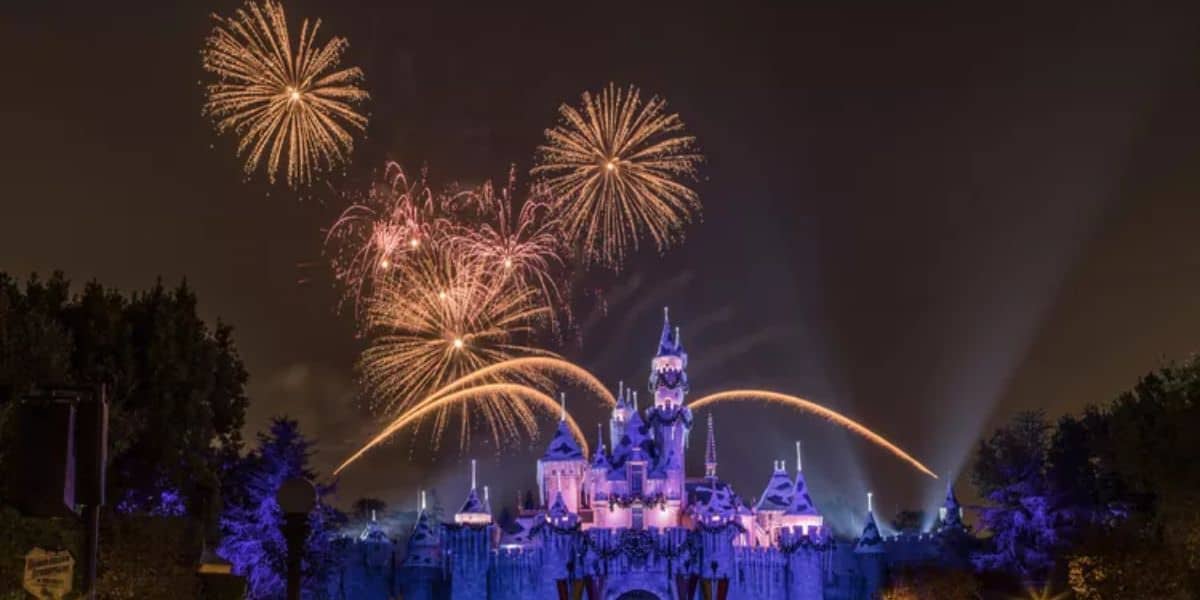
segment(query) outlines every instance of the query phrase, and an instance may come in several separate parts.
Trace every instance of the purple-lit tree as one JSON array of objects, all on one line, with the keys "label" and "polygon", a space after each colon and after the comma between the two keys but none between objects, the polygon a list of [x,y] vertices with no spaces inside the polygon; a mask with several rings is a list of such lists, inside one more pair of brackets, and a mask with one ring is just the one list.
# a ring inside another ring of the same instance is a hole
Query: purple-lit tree
[{"label": "purple-lit tree", "polygon": [[[234,564],[234,572],[247,577],[250,599],[282,598],[285,592],[285,570],[286,544],[281,529],[284,516],[276,500],[276,493],[283,482],[293,476],[316,480],[316,475],[308,467],[312,444],[300,434],[296,421],[277,417],[266,433],[259,433],[257,448],[236,467],[226,485],[226,506],[219,520],[223,537],[217,553]],[[335,532],[345,518],[325,502],[319,502],[309,518],[310,531],[306,541],[303,565],[305,592],[314,597],[320,597],[327,578],[338,562],[333,546]],[[330,487],[318,486],[318,494],[323,497],[332,491]]]},{"label": "purple-lit tree", "polygon": [[972,557],[976,567],[983,570],[1008,572],[1027,582],[1042,582],[1050,575],[1055,563],[1056,552],[1062,548],[1071,519],[1049,482],[1047,458],[1051,429],[1041,412],[1020,413],[1008,426],[1000,428],[988,439],[980,442],[973,470],[973,481],[989,503],[980,512],[982,526],[992,534],[988,548]]}]

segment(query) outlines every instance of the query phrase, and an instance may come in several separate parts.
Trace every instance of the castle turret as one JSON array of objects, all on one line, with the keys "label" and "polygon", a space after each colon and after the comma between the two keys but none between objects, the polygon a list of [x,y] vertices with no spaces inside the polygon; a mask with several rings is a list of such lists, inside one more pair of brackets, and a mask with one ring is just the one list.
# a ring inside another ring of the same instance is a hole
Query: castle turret
[{"label": "castle turret", "polygon": [[631,415],[624,429],[622,436],[613,448],[612,457],[613,466],[622,466],[634,448],[639,448],[644,458],[648,456],[652,445],[649,429],[643,420],[640,412],[631,410]]},{"label": "castle turret", "polygon": [[404,590],[404,597],[422,600],[430,600],[439,596],[442,583],[442,575],[443,557],[440,534],[436,525],[426,509],[425,492],[421,490],[419,510],[415,525],[407,543],[407,552],[401,567],[403,574],[401,578]]},{"label": "castle turret", "polygon": [[610,419],[610,429],[609,446],[615,449],[624,435],[626,427],[634,411],[630,397],[631,390],[624,387],[623,382],[619,382],[618,391],[616,398],[617,403],[613,409]]},{"label": "castle turret", "polygon": [[775,513],[782,514],[790,507],[793,489],[793,483],[788,476],[785,466],[785,461],[774,461],[772,474],[765,487],[755,507],[755,511],[761,513]]},{"label": "castle turret", "polygon": [[796,478],[792,488],[792,497],[788,508],[783,515],[782,524],[787,527],[800,527],[805,534],[823,527],[823,517],[817,510],[810,496],[802,469],[801,443],[796,441]]},{"label": "castle turret", "polygon": [[668,309],[664,306],[664,321],[656,353],[651,362],[651,370],[648,389],[654,394],[655,407],[668,406],[681,406],[689,387],[686,371],[687,363],[687,354],[682,345],[679,327],[672,329],[669,319]]},{"label": "castle turret", "polygon": [[538,462],[538,477],[541,495],[541,502],[544,507],[557,493],[561,493],[569,510],[574,513],[579,512],[587,467],[587,462],[579,445],[565,419],[565,396],[560,396],[564,407],[555,434],[542,457]]},{"label": "castle turret", "polygon": [[487,501],[480,497],[477,487],[476,461],[471,459],[471,487],[466,499],[460,510],[454,516],[455,523],[471,525],[488,525],[493,521]]},{"label": "castle turret", "polygon": [[939,517],[937,527],[938,532],[960,529],[964,529],[963,514],[963,510],[956,497],[953,487],[953,480],[951,479],[947,484],[946,494],[943,506],[939,508]]},{"label": "castle turret", "polygon": [[886,577],[886,558],[884,544],[873,514],[872,499],[872,493],[868,492],[867,496],[868,508],[866,522],[862,533],[856,542],[853,550],[864,578],[865,597],[874,598],[882,587]]}]

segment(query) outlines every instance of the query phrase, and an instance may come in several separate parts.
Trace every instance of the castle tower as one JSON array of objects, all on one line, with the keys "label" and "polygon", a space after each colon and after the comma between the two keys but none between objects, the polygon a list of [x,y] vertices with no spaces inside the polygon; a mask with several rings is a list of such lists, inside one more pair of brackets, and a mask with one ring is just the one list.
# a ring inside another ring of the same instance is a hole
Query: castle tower
[{"label": "castle tower", "polygon": [[937,525],[937,531],[939,532],[962,529],[965,527],[963,520],[963,510],[956,497],[953,487],[953,482],[951,479],[947,484],[946,496],[943,506],[939,508],[939,517]]},{"label": "castle tower", "polygon": [[404,597],[420,600],[431,600],[439,596],[442,580],[443,559],[441,541],[439,533],[426,509],[425,493],[422,489],[420,496],[420,508],[414,528],[408,540],[406,555],[401,567],[403,574],[401,580],[404,586]]},{"label": "castle tower", "polygon": [[668,309],[664,306],[664,319],[656,353],[651,362],[651,370],[648,389],[654,394],[654,407],[677,407],[682,406],[686,393],[690,390],[686,372],[687,362],[687,354],[681,343],[681,333],[678,327],[672,329],[669,319]]},{"label": "castle tower", "polygon": [[886,577],[886,558],[883,540],[880,534],[873,514],[872,499],[872,493],[868,492],[868,507],[866,523],[862,533],[856,542],[853,550],[864,578],[865,584],[865,597],[872,598],[881,590]]},{"label": "castle tower", "polygon": [[492,518],[487,500],[480,497],[477,488],[476,460],[471,459],[471,487],[467,497],[459,511],[454,515],[455,524],[480,526],[491,524]]},{"label": "castle tower", "polygon": [[630,394],[631,390],[624,388],[623,381],[619,383],[618,392],[616,396],[617,404],[613,409],[610,421],[610,429],[609,446],[615,450],[615,449],[624,435],[627,424],[632,416],[633,410]]},{"label": "castle tower", "polygon": [[573,513],[579,513],[585,477],[587,473],[587,462],[566,421],[565,414],[565,396],[559,396],[564,407],[554,436],[551,440],[546,451],[538,463],[538,476],[541,504],[546,507],[554,498],[556,494],[561,493],[567,508]]},{"label": "castle tower", "polygon": [[654,479],[661,482],[656,491],[664,496],[678,508],[682,508],[686,500],[684,455],[692,422],[692,412],[683,404],[689,387],[686,371],[687,355],[681,343],[680,330],[671,326],[668,310],[664,307],[664,320],[655,355],[651,361],[649,388],[654,395],[654,405],[647,410],[646,420],[652,431],[656,455],[652,456],[651,472]]},{"label": "castle tower", "polygon": [[778,528],[782,525],[784,513],[790,508],[794,489],[794,485],[787,473],[785,461],[774,461],[772,474],[754,508],[758,525],[767,537],[767,540],[758,540],[762,544],[770,544],[775,535]]},{"label": "castle tower", "polygon": [[608,503],[610,496],[607,478],[611,465],[606,454],[602,426],[598,424],[597,444],[592,459],[586,482],[586,488],[585,493],[588,498],[588,503],[591,508],[593,517],[592,522],[595,527],[607,527]]},{"label": "castle tower", "polygon": [[787,527],[800,527],[806,534],[820,529],[823,525],[823,517],[817,510],[810,496],[802,469],[801,443],[796,441],[796,478],[793,486],[791,502],[782,519],[783,525]]}]

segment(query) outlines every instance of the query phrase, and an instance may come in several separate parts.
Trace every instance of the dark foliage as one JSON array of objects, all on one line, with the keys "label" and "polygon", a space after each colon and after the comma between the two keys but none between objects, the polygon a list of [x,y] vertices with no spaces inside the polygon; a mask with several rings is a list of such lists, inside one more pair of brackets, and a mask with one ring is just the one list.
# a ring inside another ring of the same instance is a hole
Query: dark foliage
[{"label": "dark foliage", "polygon": [[[179,498],[182,508],[212,523],[219,489],[220,465],[238,454],[247,400],[244,389],[248,377],[234,345],[230,326],[219,323],[211,330],[198,315],[196,297],[185,283],[171,290],[158,283],[147,291],[126,295],[91,282],[76,295],[60,273],[45,281],[32,277],[24,286],[0,272],[0,422],[31,386],[42,384],[108,385],[110,404],[110,459],[108,485],[110,502],[132,513],[173,514],[178,510],[163,510],[163,496]],[[13,451],[0,443],[0,472],[4,467],[4,453]]]},{"label": "dark foliage", "polygon": [[1009,572],[1025,580],[1038,581],[1053,574],[1069,581],[1077,597],[1093,599],[1151,597],[1168,599],[1200,597],[1200,473],[1200,437],[1194,433],[1200,428],[1200,358],[1144,376],[1132,389],[1106,405],[1090,407],[1078,416],[1065,416],[1051,427],[1039,413],[1024,413],[978,446],[972,479],[989,504],[981,510],[983,528],[991,534],[987,550],[976,555],[977,566]]}]

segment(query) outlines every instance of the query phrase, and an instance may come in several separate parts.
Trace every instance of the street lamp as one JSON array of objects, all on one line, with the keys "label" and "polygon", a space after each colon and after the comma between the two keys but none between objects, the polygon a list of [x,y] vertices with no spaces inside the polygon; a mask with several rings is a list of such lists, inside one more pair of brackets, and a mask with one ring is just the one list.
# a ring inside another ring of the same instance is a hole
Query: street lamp
[{"label": "street lamp", "polygon": [[287,546],[287,600],[300,600],[301,574],[301,565],[304,543],[308,533],[307,520],[310,512],[316,504],[316,490],[312,483],[303,478],[290,478],[283,483],[276,494],[276,499],[285,516],[283,531]]}]

